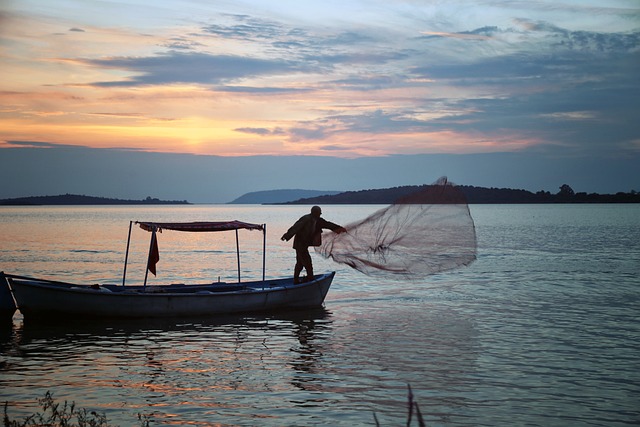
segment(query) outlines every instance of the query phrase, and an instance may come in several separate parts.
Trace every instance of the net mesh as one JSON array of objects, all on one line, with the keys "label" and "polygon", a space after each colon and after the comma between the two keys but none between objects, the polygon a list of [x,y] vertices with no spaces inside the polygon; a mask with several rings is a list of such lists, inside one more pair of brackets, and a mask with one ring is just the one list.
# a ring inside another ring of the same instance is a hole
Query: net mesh
[{"label": "net mesh", "polygon": [[339,234],[329,233],[323,237],[323,244],[316,248],[316,252],[339,263],[347,265],[365,274],[378,277],[408,280],[419,280],[433,274],[454,269],[472,263],[476,258],[476,236],[474,223],[464,196],[460,189],[443,177],[436,182],[397,200],[393,204],[374,213],[365,219],[345,225],[347,232]]}]

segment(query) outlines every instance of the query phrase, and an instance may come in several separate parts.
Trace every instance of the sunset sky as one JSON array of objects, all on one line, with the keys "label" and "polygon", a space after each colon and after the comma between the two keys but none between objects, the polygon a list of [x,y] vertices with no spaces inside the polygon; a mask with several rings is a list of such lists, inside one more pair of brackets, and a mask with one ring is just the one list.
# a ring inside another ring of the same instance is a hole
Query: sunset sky
[{"label": "sunset sky", "polygon": [[[473,155],[499,153],[547,155],[568,160],[606,158],[615,170],[615,158],[625,162],[639,158],[640,145],[640,3],[636,0],[429,1],[360,0],[356,1],[220,1],[2,0],[0,20],[0,156],[17,149],[28,164],[29,150],[81,149],[221,156],[326,156],[344,159],[435,154]],[[640,177],[619,184],[619,191],[640,190]],[[15,195],[6,191],[0,197]]]}]

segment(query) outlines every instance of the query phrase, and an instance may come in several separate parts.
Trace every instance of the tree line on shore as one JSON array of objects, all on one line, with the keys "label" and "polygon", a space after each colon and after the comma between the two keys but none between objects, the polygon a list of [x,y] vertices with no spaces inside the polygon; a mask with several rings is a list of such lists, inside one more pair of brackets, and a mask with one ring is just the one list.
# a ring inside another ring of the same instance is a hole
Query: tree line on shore
[{"label": "tree line on shore", "polygon": [[159,205],[190,204],[186,200],[180,201],[166,201],[155,198],[149,196],[145,199],[139,200],[130,200],[80,195],[68,194],[53,196],[35,196],[0,200],[0,205],[26,206],[49,205]]},{"label": "tree line on shore", "polygon": [[[563,184],[555,194],[548,191],[539,191],[535,193],[527,190],[502,188],[489,188],[461,185],[457,187],[464,195],[469,204],[513,204],[556,203],[640,203],[640,193],[633,190],[628,193],[620,192],[613,194],[604,194],[576,192],[567,184]],[[285,204],[390,204],[401,198],[427,187],[428,185],[421,186],[404,186],[391,188],[343,192],[335,195],[327,195],[288,202]]]},{"label": "tree line on shore", "polygon": [[[556,203],[640,203],[640,194],[634,190],[626,193],[604,194],[580,192],[576,193],[569,185],[563,184],[557,193],[546,191],[533,192],[521,189],[497,188],[490,188],[465,185],[457,186],[470,204],[513,204]],[[413,193],[429,187],[429,185],[413,185],[388,188],[341,192],[329,192],[329,194],[286,201],[286,196],[280,193],[286,192],[289,197],[311,192],[307,190],[277,190],[248,193],[252,196],[245,202],[242,196],[230,203],[295,204],[390,204]],[[7,199],[0,199],[0,206],[75,205],[184,205],[190,204],[187,200],[175,201],[162,200],[148,196],[146,199],[132,200],[68,194],[53,196],[37,196]]]}]

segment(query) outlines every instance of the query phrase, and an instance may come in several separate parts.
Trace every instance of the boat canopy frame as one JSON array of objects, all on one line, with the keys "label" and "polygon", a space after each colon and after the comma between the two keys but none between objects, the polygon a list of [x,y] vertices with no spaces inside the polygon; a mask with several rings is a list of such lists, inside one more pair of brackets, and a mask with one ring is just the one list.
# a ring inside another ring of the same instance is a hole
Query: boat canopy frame
[{"label": "boat canopy frame", "polygon": [[186,232],[210,232],[235,231],[236,239],[236,246],[238,273],[238,283],[241,282],[240,251],[239,246],[239,237],[238,230],[242,229],[253,230],[259,230],[263,232],[263,253],[262,280],[265,281],[266,261],[266,224],[255,224],[235,220],[231,221],[203,222],[159,222],[137,221],[130,221],[124,264],[122,286],[125,286],[132,227],[134,223],[140,226],[141,229],[151,232],[151,239],[145,272],[144,287],[146,290],[150,261],[155,246],[157,249],[157,232],[162,232],[162,230],[168,230]]}]

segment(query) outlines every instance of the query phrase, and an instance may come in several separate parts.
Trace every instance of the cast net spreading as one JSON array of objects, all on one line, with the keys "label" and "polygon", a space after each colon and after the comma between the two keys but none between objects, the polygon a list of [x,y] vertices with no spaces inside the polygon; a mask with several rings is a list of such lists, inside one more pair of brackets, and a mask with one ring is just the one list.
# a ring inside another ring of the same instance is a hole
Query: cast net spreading
[{"label": "cast net spreading", "polygon": [[458,268],[472,263],[476,258],[476,236],[474,223],[462,191],[445,178],[440,178],[436,183],[422,187],[414,193],[396,200],[393,204],[374,213],[365,219],[346,225],[347,233],[328,233],[323,236],[323,244],[316,248],[316,252],[339,263],[345,264],[368,275],[385,278],[401,278],[405,280],[419,280],[429,275]]}]

